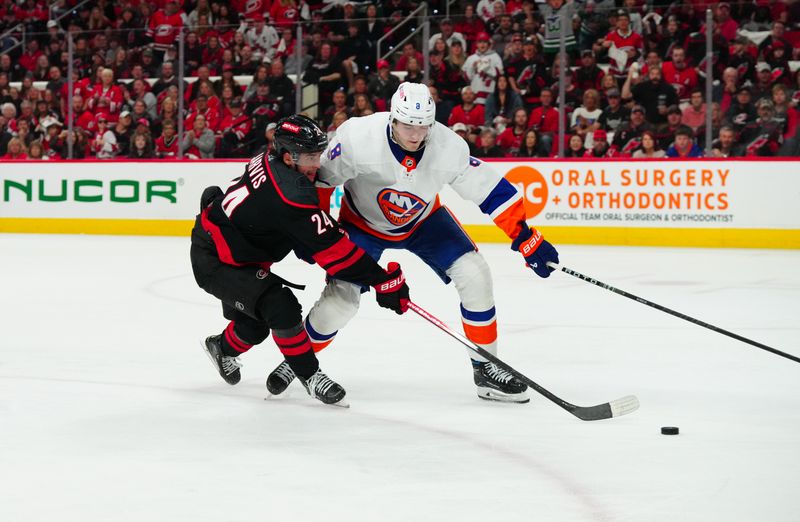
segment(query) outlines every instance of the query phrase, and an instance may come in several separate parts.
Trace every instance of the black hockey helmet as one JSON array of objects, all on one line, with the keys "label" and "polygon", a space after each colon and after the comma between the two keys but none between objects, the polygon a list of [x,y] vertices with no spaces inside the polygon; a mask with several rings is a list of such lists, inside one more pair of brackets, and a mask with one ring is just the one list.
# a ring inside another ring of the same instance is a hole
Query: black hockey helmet
[{"label": "black hockey helmet", "polygon": [[286,151],[294,156],[304,153],[312,153],[324,151],[328,144],[327,136],[313,120],[300,114],[295,114],[279,120],[274,136],[274,148],[279,157]]}]

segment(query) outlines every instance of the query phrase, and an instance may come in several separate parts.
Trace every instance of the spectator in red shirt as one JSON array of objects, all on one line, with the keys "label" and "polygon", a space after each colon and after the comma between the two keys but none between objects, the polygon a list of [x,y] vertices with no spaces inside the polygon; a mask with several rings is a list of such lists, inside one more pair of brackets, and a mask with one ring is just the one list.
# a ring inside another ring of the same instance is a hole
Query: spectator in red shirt
[{"label": "spectator in red shirt", "polygon": [[395,64],[394,71],[405,71],[406,69],[409,58],[416,58],[418,63],[421,67],[424,66],[423,56],[421,52],[417,51],[414,44],[411,42],[406,42],[403,46],[402,54]]},{"label": "spectator in red shirt", "polygon": [[662,66],[662,74],[663,80],[674,88],[680,100],[684,101],[689,99],[690,94],[694,88],[698,86],[698,77],[697,70],[686,62],[686,57],[685,50],[680,47],[673,47],[671,54],[671,61],[665,62]]},{"label": "spectator in red shirt", "polygon": [[162,134],[155,141],[155,149],[156,157],[164,159],[176,158],[178,153],[178,136],[177,138],[175,123],[171,120],[165,120],[162,124]]},{"label": "spectator in red shirt", "polygon": [[463,34],[469,45],[473,44],[477,35],[486,30],[484,23],[475,13],[475,8],[473,4],[469,4],[465,6],[464,13],[459,22],[455,24],[454,28],[456,32]]},{"label": "spectator in red shirt", "polygon": [[243,155],[241,149],[244,141],[252,129],[252,119],[243,113],[241,99],[236,99],[230,103],[230,114],[221,121],[219,134],[220,138],[220,152],[219,157],[227,158],[230,157],[239,157]]},{"label": "spectator in red shirt", "polygon": [[210,106],[206,95],[200,94],[194,103],[194,108],[185,120],[184,124],[184,128],[192,128],[194,121],[199,116],[203,116],[207,127],[213,132],[215,132],[219,124],[219,114],[213,109]]},{"label": "spectator in red shirt", "polygon": [[527,111],[523,108],[518,108],[513,114],[512,124],[506,127],[500,134],[497,139],[497,144],[508,156],[520,149],[522,145],[523,138],[528,128],[528,118]]},{"label": "spectator in red shirt", "polygon": [[736,21],[731,18],[730,13],[730,5],[726,2],[720,2],[717,7],[716,12],[716,22],[720,33],[727,41],[731,41],[736,38],[739,25]]},{"label": "spectator in red shirt", "polygon": [[552,106],[553,102],[553,91],[549,88],[545,88],[541,90],[540,97],[541,105],[532,111],[528,119],[528,125],[539,133],[539,136],[546,147],[550,148],[552,145],[553,137],[558,131],[559,111]]},{"label": "spectator in red shirt", "polygon": [[0,158],[4,160],[24,160],[28,157],[24,147],[21,140],[16,137],[14,137],[9,140],[7,149],[7,153]]},{"label": "spectator in red shirt", "polygon": [[606,36],[602,44],[607,50],[613,46],[617,49],[627,54],[628,58],[624,65],[618,64],[616,60],[612,59],[609,73],[614,75],[619,83],[624,81],[628,70],[632,64],[644,50],[644,42],[641,36],[630,27],[630,17],[628,11],[624,9],[619,9],[617,13],[615,29]]},{"label": "spectator in red shirt", "polygon": [[292,27],[294,23],[298,21],[300,17],[300,9],[295,0],[275,0],[271,7],[269,12],[272,24],[280,28],[287,27]]},{"label": "spectator in red shirt", "polygon": [[167,0],[166,4],[163,9],[159,10],[150,17],[147,32],[147,36],[152,39],[154,48],[163,53],[169,47],[175,43],[179,32],[184,24],[184,14],[180,9],[177,0]]},{"label": "spectator in red shirt", "polygon": [[[121,88],[114,83],[114,75],[111,69],[105,67],[100,74],[101,78],[101,82],[95,85],[92,91],[92,95],[88,102],[88,107],[96,115],[102,110],[108,113],[107,116],[111,122],[116,122],[120,110],[124,101],[124,97]],[[105,101],[105,109],[101,108],[100,99]]]},{"label": "spectator in red shirt", "polygon": [[485,121],[485,117],[484,106],[475,103],[475,94],[470,86],[466,86],[461,89],[461,94],[462,104],[454,107],[449,119],[448,120],[448,126],[452,127],[456,123],[460,122],[466,125],[469,131],[469,141],[474,143],[475,139],[475,134]]},{"label": "spectator in red shirt", "polygon": [[25,52],[16,60],[26,71],[33,71],[36,69],[38,58],[45,55],[39,48],[39,42],[34,38],[28,42]]}]

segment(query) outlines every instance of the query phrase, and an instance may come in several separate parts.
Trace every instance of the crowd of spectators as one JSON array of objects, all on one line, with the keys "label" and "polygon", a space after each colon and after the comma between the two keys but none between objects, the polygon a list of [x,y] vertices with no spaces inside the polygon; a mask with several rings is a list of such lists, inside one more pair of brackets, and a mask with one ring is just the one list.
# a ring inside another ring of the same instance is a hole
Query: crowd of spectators
[{"label": "crowd of spectators", "polygon": [[[800,59],[800,2],[752,0],[730,2],[634,0],[484,0],[451,4],[449,18],[442,16],[445,0],[429,2],[430,41],[423,41],[413,22],[391,33],[381,48],[395,53],[376,62],[376,43],[419,5],[405,0],[370,2],[282,0],[57,0],[49,6],[40,0],[3,0],[0,4],[0,159],[65,159],[71,147],[73,158],[173,158],[181,154],[188,158],[246,157],[267,146],[276,120],[295,111],[295,83],[288,75],[298,72],[301,83],[317,85],[319,122],[332,134],[347,119],[386,110],[400,79],[422,82],[426,76],[437,107],[437,120],[459,133],[478,157],[553,157],[559,153],[559,123],[563,118],[565,157],[700,157],[708,149],[717,157],[799,155],[797,104],[800,99],[800,73],[792,72],[792,62]],[[706,33],[710,29],[714,41],[712,99],[706,100]],[[184,33],[184,98],[180,104],[178,32]],[[706,120],[710,110],[712,143],[706,148]],[[67,34],[72,36],[74,56],[70,69]],[[713,27],[706,27],[705,8],[713,10]],[[303,41],[295,41],[296,24],[302,24]],[[67,77],[71,68],[73,89],[69,93]],[[567,56],[558,53],[563,36]],[[428,64],[421,50],[428,46]],[[558,84],[563,66],[565,82]]]}]

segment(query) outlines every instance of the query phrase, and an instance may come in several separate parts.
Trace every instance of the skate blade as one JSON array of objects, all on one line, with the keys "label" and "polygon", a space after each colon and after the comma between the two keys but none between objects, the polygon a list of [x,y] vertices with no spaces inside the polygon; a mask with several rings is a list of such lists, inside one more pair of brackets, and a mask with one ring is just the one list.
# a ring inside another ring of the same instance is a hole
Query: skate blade
[{"label": "skate blade", "polygon": [[484,400],[491,401],[523,404],[530,402],[530,396],[525,392],[518,394],[507,394],[490,388],[478,387],[477,393],[478,397]]},{"label": "skate blade", "polygon": [[343,399],[335,403],[327,404],[325,405],[336,407],[348,409],[350,408],[350,404],[347,400],[343,398]]}]

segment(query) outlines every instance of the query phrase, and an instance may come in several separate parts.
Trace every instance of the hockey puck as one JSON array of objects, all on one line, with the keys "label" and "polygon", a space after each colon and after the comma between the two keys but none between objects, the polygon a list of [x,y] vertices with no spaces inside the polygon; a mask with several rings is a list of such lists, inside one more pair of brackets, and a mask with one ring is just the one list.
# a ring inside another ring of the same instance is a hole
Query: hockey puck
[{"label": "hockey puck", "polygon": [[678,427],[674,427],[664,426],[666,427],[661,427],[661,434],[666,435],[678,435],[679,433],[679,429]]}]

